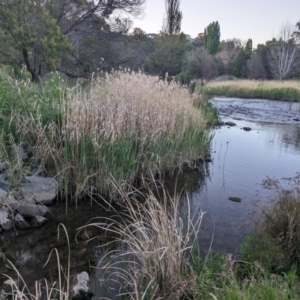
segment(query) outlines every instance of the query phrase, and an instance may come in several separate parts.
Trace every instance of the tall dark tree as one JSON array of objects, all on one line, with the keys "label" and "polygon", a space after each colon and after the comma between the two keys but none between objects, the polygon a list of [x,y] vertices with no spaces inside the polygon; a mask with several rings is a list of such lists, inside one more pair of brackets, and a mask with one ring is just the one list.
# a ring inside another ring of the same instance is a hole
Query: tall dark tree
[{"label": "tall dark tree", "polygon": [[244,46],[234,60],[232,61],[231,66],[231,74],[237,77],[242,78],[247,78],[248,74],[247,62],[250,58],[252,53],[252,39],[248,39],[245,46]]},{"label": "tall dark tree", "polygon": [[214,22],[213,22],[207,26],[204,31],[204,45],[205,49],[208,53],[209,54],[214,55],[220,51],[220,26],[218,22],[218,21]]},{"label": "tall dark tree", "polygon": [[180,4],[180,0],[165,0],[166,10],[166,17],[164,21],[163,28],[163,32],[167,34],[172,35],[180,33],[181,27],[181,23],[183,15],[179,8]]}]

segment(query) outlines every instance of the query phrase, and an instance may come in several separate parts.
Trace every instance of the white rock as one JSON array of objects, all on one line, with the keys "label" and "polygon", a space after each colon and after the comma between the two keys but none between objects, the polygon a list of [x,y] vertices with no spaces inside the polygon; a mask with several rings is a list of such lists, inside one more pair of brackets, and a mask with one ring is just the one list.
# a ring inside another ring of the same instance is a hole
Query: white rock
[{"label": "white rock", "polygon": [[88,287],[89,276],[87,272],[84,271],[79,274],[77,274],[77,283],[73,288],[73,290],[76,296],[80,290],[86,292],[87,292],[89,288]]}]

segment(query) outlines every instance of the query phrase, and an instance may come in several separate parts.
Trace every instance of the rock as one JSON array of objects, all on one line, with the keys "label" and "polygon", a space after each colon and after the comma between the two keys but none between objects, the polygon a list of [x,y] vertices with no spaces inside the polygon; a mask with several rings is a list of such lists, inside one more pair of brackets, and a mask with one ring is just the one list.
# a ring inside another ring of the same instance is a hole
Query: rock
[{"label": "rock", "polygon": [[0,174],[0,189],[7,191],[8,191],[8,185],[7,176],[4,174]]},{"label": "rock", "polygon": [[0,220],[0,226],[1,226],[3,230],[10,230],[12,227],[12,221],[10,219],[6,218],[7,219]]},{"label": "rock", "polygon": [[18,203],[18,202],[14,197],[12,194],[8,194],[6,198],[2,199],[0,197],[0,203],[3,204],[4,204],[10,207],[10,209],[14,210]]},{"label": "rock", "polygon": [[8,193],[6,193],[8,192],[0,188],[0,201],[1,203],[3,199],[4,200],[7,196]]},{"label": "rock", "polygon": [[19,187],[19,190],[22,195],[24,199],[33,199],[40,203],[45,205],[49,205],[53,203],[55,198],[56,198],[58,191],[58,183],[55,179],[47,177],[48,178],[36,176],[26,176],[23,182],[22,181]]},{"label": "rock", "polygon": [[296,121],[300,121],[300,119],[299,118],[295,118],[292,120]]},{"label": "rock", "polygon": [[16,209],[18,213],[25,217],[29,217],[44,216],[45,214],[48,210],[44,205],[37,204],[33,204],[29,202],[23,201],[19,201],[15,208],[15,211]]},{"label": "rock", "polygon": [[236,126],[236,123],[232,122],[233,121],[230,121],[223,123],[228,126]]},{"label": "rock", "polygon": [[6,208],[0,208],[0,221],[5,219],[8,218],[8,209]]},{"label": "rock", "polygon": [[22,229],[26,229],[30,228],[30,224],[26,221],[22,215],[18,214],[17,214],[14,219],[16,226]]},{"label": "rock", "polygon": [[249,127],[243,127],[243,130],[246,131],[251,131],[253,129]]},{"label": "rock", "polygon": [[234,202],[240,202],[243,200],[241,198],[237,197],[229,197],[228,199]]},{"label": "rock", "polygon": [[84,271],[79,274],[77,274],[77,284],[73,287],[73,291],[75,294],[75,295],[79,294],[79,291],[85,292],[85,294],[88,290],[88,285],[89,277],[88,273]]},{"label": "rock", "polygon": [[221,121],[218,122],[218,121],[215,123],[214,124],[216,127],[220,127],[224,125],[225,123]]},{"label": "rock", "polygon": [[47,218],[40,216],[34,216],[30,221],[30,225],[33,227],[39,227],[45,224],[48,220]]},{"label": "rock", "polygon": [[5,162],[0,163],[0,171],[1,173],[8,169],[9,167],[9,163],[7,161],[3,161]]}]

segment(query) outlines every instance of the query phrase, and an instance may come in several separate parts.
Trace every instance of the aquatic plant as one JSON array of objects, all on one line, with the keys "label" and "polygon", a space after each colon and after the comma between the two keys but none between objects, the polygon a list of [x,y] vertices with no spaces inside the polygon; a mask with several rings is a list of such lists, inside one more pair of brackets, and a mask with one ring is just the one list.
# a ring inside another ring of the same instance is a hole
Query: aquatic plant
[{"label": "aquatic plant", "polygon": [[202,109],[195,106],[201,107],[201,99],[190,95],[187,89],[174,82],[161,81],[157,78],[138,73],[118,71],[111,74],[103,74],[97,78],[87,87],[78,86],[66,92],[66,96],[58,100],[49,102],[51,115],[45,123],[45,114],[47,110],[44,104],[34,103],[30,112],[25,114],[20,111],[15,112],[12,117],[22,141],[26,142],[29,150],[33,153],[32,161],[50,174],[58,178],[61,188],[65,190],[66,197],[70,191],[77,199],[96,191],[102,194],[111,193],[112,199],[114,192],[109,180],[112,176],[122,186],[125,182],[131,184],[142,175],[146,176],[157,171],[164,172],[171,172],[180,167],[185,163],[191,164],[195,158],[202,156],[208,151],[210,136],[207,130],[207,124],[212,115],[202,113]]}]

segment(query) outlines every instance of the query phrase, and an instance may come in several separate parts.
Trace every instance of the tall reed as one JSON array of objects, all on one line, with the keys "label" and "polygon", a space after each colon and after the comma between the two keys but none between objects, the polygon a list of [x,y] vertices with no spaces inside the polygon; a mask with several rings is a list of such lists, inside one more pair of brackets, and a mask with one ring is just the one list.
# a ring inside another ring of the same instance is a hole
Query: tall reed
[{"label": "tall reed", "polygon": [[45,123],[43,116],[46,113],[44,107],[36,102],[33,106],[33,113],[25,114],[21,112],[16,112],[13,117],[16,123],[22,140],[27,142],[36,162],[52,175],[57,176],[61,186],[67,191],[72,190],[77,198],[96,190],[101,193],[113,192],[114,187],[109,184],[111,176],[122,186],[125,182],[131,184],[142,175],[146,176],[157,171],[164,172],[170,172],[186,163],[192,163],[193,159],[205,154],[208,149],[210,139],[209,134],[206,130],[207,119],[199,108],[194,107],[195,100],[186,89],[174,82],[169,83],[140,73],[132,73],[120,71],[109,74],[104,74],[93,81],[89,87],[84,89],[79,87],[67,92],[67,96],[62,98],[51,106],[53,119]]}]

